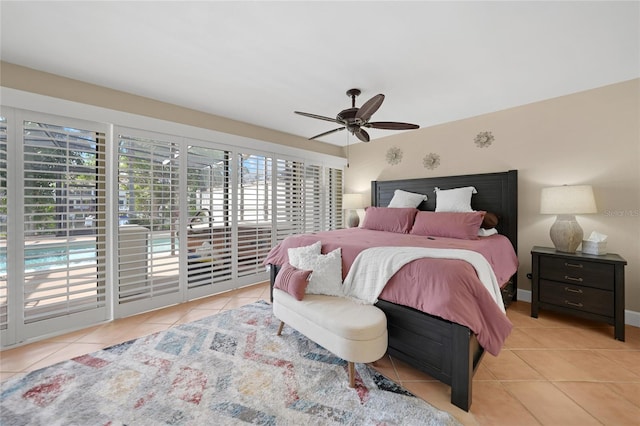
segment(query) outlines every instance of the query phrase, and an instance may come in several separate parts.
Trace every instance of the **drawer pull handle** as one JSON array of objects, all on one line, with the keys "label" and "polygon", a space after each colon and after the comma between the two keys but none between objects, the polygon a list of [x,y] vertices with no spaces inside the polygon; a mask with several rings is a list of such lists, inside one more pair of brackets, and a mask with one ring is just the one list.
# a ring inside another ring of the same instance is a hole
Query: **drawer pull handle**
[{"label": "drawer pull handle", "polygon": [[582,294],[584,292],[580,289],[574,289],[567,287],[565,287],[565,291],[569,292]]},{"label": "drawer pull handle", "polygon": [[564,278],[567,280],[579,282],[581,282],[584,280],[581,278],[577,278],[564,275],[566,276]]},{"label": "drawer pull handle", "polygon": [[581,264],[571,263],[565,262],[564,265],[568,267],[581,268],[583,268],[583,265]]},{"label": "drawer pull handle", "polygon": [[565,300],[565,304],[572,306],[579,307],[577,308],[582,308],[583,306],[583,304],[581,303],[577,303],[571,302],[567,300]]}]

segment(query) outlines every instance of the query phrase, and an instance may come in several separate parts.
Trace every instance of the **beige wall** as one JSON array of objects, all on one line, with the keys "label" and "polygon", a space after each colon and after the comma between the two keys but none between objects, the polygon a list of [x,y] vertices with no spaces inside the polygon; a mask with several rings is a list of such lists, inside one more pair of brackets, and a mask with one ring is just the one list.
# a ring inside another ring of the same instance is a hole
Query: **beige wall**
[{"label": "beige wall", "polygon": [[[519,286],[530,290],[530,282],[525,275],[531,268],[530,251],[533,245],[552,246],[548,231],[556,217],[539,214],[539,195],[542,187],[566,184],[588,184],[593,185],[598,209],[598,214],[577,216],[586,236],[595,230],[609,236],[608,251],[619,254],[627,260],[626,275],[626,308],[640,313],[640,79],[630,81],[459,121],[395,135],[371,142],[351,145],[349,151],[350,168],[346,172],[346,192],[362,192],[369,200],[371,180],[408,178],[503,171],[514,169],[519,170]],[[491,131],[495,139],[489,148],[478,148],[474,143],[475,136],[481,131]],[[403,161],[394,167],[386,163],[385,156],[390,146],[403,150]],[[423,166],[422,159],[431,151],[441,156],[441,165],[431,171]]]}]

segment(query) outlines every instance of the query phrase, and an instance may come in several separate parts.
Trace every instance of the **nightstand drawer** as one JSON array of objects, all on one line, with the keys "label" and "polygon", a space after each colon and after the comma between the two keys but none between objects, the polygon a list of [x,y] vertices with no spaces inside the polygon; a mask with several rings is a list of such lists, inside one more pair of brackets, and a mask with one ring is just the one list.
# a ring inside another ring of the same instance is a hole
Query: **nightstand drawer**
[{"label": "nightstand drawer", "polygon": [[613,290],[614,276],[615,269],[613,265],[577,259],[566,259],[555,256],[540,256],[540,279],[548,279],[576,285],[592,287],[608,290]]},{"label": "nightstand drawer", "polygon": [[614,317],[614,293],[610,291],[564,283],[544,280],[540,279],[540,301],[543,302],[591,313],[610,317]]}]

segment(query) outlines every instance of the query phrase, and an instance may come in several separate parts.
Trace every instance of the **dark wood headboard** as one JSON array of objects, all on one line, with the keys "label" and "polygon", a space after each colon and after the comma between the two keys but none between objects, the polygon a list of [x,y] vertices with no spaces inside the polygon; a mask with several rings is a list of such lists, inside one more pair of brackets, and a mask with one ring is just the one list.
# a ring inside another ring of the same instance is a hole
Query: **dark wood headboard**
[{"label": "dark wood headboard", "polygon": [[411,192],[424,194],[428,196],[428,200],[422,203],[418,209],[431,211],[435,210],[436,199],[435,188],[446,189],[468,186],[474,186],[478,193],[472,196],[472,209],[477,210],[482,210],[495,213],[499,217],[498,232],[508,237],[517,253],[518,206],[517,177],[517,170],[511,170],[506,172],[453,176],[384,181],[371,181],[371,205],[384,207],[388,205],[392,198],[395,190],[399,189]]}]

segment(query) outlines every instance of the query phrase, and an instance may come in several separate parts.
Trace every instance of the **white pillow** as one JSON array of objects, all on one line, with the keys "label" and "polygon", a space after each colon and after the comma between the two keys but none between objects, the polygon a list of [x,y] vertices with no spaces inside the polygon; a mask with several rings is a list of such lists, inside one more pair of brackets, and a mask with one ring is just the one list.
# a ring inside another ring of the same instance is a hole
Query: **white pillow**
[{"label": "white pillow", "polygon": [[471,207],[471,199],[472,195],[477,193],[475,187],[470,186],[468,187],[464,187],[445,190],[441,190],[437,187],[435,188],[436,196],[436,205],[435,212],[471,212],[475,211]]},{"label": "white pillow", "polygon": [[394,195],[388,206],[394,208],[417,208],[420,203],[427,200],[427,195],[409,192],[402,190],[398,189],[394,191]]},{"label": "white pillow", "polygon": [[293,266],[300,269],[311,270],[309,269],[301,268],[298,266],[302,257],[306,258],[310,255],[316,256],[321,254],[321,248],[322,246],[321,241],[318,241],[308,246],[299,247],[295,248],[289,248],[287,252],[288,253],[289,263]]},{"label": "white pillow", "polygon": [[309,253],[297,259],[301,262],[297,265],[291,264],[300,269],[313,271],[310,277],[306,290],[306,294],[320,294],[334,296],[342,296],[342,269],[341,248],[338,248],[333,251],[325,255],[320,254],[316,255]]}]

